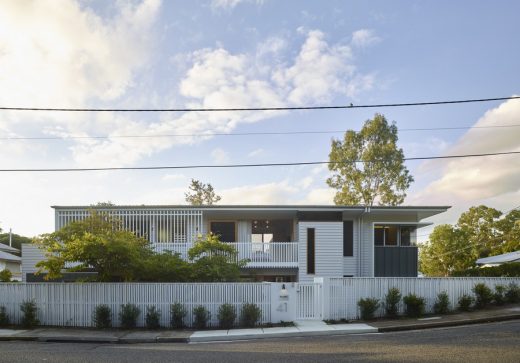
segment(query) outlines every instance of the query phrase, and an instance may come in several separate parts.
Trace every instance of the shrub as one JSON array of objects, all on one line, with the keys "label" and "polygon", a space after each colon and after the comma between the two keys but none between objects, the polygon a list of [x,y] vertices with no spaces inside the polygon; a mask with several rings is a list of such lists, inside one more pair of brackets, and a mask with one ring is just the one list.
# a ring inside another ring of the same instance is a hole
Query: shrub
[{"label": "shrub", "polygon": [[511,263],[505,263],[501,265],[497,266],[487,267],[474,267],[464,270],[459,271],[455,271],[449,275],[451,276],[458,277],[467,277],[465,276],[474,277],[520,277],[520,262],[515,262]]},{"label": "shrub", "polygon": [[222,329],[229,329],[233,327],[236,319],[236,314],[234,306],[230,304],[224,304],[219,307],[218,314],[218,316],[219,324]]},{"label": "shrub", "polygon": [[402,296],[398,288],[394,287],[388,290],[388,292],[385,297],[385,307],[386,315],[389,317],[396,317],[398,314],[398,305],[400,301]]},{"label": "shrub", "polygon": [[9,317],[7,314],[5,306],[0,306],[0,327],[4,327],[8,325],[9,323]]},{"label": "shrub", "polygon": [[0,271],[0,282],[10,282],[12,278],[12,274],[10,270],[6,269]]},{"label": "shrub", "polygon": [[417,296],[414,294],[409,294],[403,298],[403,302],[405,303],[406,312],[407,316],[412,317],[419,317],[424,313],[425,303],[425,299]]},{"label": "shrub", "polygon": [[210,318],[210,314],[208,310],[202,305],[198,305],[200,306],[196,306],[193,310],[194,320],[194,327],[197,329],[205,329]]},{"label": "shrub", "polygon": [[175,303],[170,306],[170,326],[175,329],[180,329],[184,328],[184,319],[187,314],[187,311],[185,307],[180,303]]},{"label": "shrub", "polygon": [[443,291],[437,295],[437,299],[435,303],[434,304],[434,312],[437,314],[445,314],[449,312],[449,306],[450,302],[449,297],[446,291]]},{"label": "shrub", "polygon": [[254,304],[247,303],[242,306],[241,313],[241,325],[245,327],[254,327],[260,319],[261,317],[261,309],[255,304]]},{"label": "shrub", "polygon": [[364,320],[370,320],[374,318],[374,314],[377,309],[378,309],[379,305],[379,300],[375,298],[362,298],[358,301],[357,305],[358,305],[360,309],[361,317]]},{"label": "shrub", "polygon": [[503,305],[506,301],[505,295],[506,291],[506,287],[503,285],[496,285],[495,287],[495,291],[493,295],[493,299],[496,305]]},{"label": "shrub", "polygon": [[148,329],[156,329],[160,328],[160,320],[161,312],[154,306],[148,306],[146,310],[145,322]]},{"label": "shrub", "polygon": [[140,308],[133,304],[123,304],[120,311],[119,316],[122,327],[126,329],[131,329],[136,327],[137,323],[137,319],[141,312]]},{"label": "shrub", "polygon": [[493,294],[491,290],[488,286],[483,283],[476,283],[472,290],[476,297],[475,300],[475,307],[478,309],[484,308],[491,303],[491,302],[493,298]]},{"label": "shrub", "polygon": [[511,282],[508,286],[507,290],[505,294],[505,295],[507,302],[512,303],[519,303],[520,301],[520,287],[515,283]]},{"label": "shrub", "polygon": [[21,321],[22,326],[26,328],[31,328],[39,324],[40,322],[37,317],[37,308],[36,303],[32,300],[25,300],[21,303],[20,308],[23,313]]},{"label": "shrub", "polygon": [[474,299],[472,296],[465,294],[464,294],[459,298],[458,303],[458,309],[461,311],[469,311],[471,310],[471,306],[474,301]]},{"label": "shrub", "polygon": [[102,304],[97,306],[96,307],[94,313],[93,321],[96,328],[102,329],[109,328],[112,326],[111,312],[111,308],[107,305]]}]

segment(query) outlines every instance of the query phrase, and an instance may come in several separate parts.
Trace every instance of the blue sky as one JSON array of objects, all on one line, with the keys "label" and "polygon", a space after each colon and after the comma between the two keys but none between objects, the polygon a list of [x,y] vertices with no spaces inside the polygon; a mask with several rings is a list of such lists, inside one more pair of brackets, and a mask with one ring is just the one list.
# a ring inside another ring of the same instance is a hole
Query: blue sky
[{"label": "blue sky", "polygon": [[[520,93],[520,45],[518,41],[520,4],[513,1],[478,2],[472,1],[294,1],[256,0],[172,1],[147,0],[129,1],[2,1],[0,7],[0,103],[5,106],[76,107],[233,107],[371,104],[512,96]],[[456,105],[398,108],[278,112],[217,113],[75,114],[3,112],[0,119],[0,136],[112,136],[105,140],[0,141],[0,165],[4,168],[37,167],[41,168],[289,162],[327,160],[331,137],[341,137],[341,133],[291,136],[232,136],[124,139],[113,136],[133,135],[227,133],[358,129],[378,111],[402,128],[511,125],[520,123],[520,101]],[[184,193],[191,177],[213,184],[225,204],[331,204],[333,192],[324,184],[328,174],[326,168],[307,166],[278,168],[103,172],[76,174],[1,174],[0,227],[31,236],[54,229],[51,205],[87,204],[109,200],[118,204],[184,204]],[[473,160],[411,162],[407,164],[415,179],[405,204],[453,205],[452,210],[432,221],[452,223],[469,206],[484,203],[505,211],[520,204],[520,165],[517,155]],[[407,157],[520,150],[520,128],[509,128],[414,132],[400,131],[400,144]]]}]

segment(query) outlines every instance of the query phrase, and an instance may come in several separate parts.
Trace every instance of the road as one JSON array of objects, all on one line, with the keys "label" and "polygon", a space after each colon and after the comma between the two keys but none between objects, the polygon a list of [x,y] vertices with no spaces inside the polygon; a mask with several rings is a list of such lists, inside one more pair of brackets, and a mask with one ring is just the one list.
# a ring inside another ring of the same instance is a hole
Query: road
[{"label": "road", "polygon": [[0,342],[0,362],[191,362],[236,362],[245,363],[268,362],[336,362],[345,361],[386,362],[390,361],[411,362],[425,361],[438,362],[520,362],[520,321],[513,321],[439,329],[390,333],[326,337],[277,339],[259,341],[199,344],[154,344],[120,345],[78,343]]}]

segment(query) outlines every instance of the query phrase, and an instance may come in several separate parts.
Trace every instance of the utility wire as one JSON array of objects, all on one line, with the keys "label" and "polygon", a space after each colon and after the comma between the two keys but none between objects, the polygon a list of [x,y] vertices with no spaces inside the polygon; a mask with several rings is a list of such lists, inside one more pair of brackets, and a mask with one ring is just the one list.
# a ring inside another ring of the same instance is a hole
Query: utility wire
[{"label": "utility wire", "polygon": [[[334,164],[357,163],[362,163],[388,161],[390,159],[379,159],[375,160],[363,160],[344,162],[317,161],[309,162],[266,163],[256,164],[199,165],[165,166],[131,167],[103,167],[81,168],[31,168],[9,169],[0,169],[0,172],[65,172],[88,171],[103,171],[126,170],[154,170],[177,169],[201,169],[234,168],[257,167],[297,166],[312,165]],[[402,158],[406,161],[425,160],[436,160],[443,159],[464,158],[505,155],[520,154],[520,151],[512,151],[508,152],[500,152],[492,153],[472,154],[456,155],[436,156],[420,157]]]},{"label": "utility wire", "polygon": [[[349,130],[311,130],[307,131],[259,132],[220,133],[216,132],[187,134],[162,134],[140,135],[109,135],[87,136],[40,136],[36,137],[12,136],[0,137],[0,140],[56,140],[89,139],[105,139],[128,138],[140,138],[144,139],[149,138],[160,138],[183,137],[197,137],[220,136],[250,136],[273,135],[295,135],[318,134],[327,134],[344,133]],[[449,130],[478,129],[484,130],[487,129],[520,127],[520,124],[514,124],[510,125],[475,126],[448,127],[428,128],[409,128],[399,129],[399,132],[424,131]]]},{"label": "utility wire", "polygon": [[503,97],[457,100],[433,101],[424,102],[406,103],[372,104],[360,105],[348,104],[350,105],[322,106],[305,106],[283,107],[260,107],[242,108],[238,107],[226,108],[146,108],[142,109],[108,108],[65,108],[59,107],[55,108],[49,107],[0,107],[0,110],[13,111],[48,111],[71,112],[209,112],[232,111],[280,111],[303,110],[317,110],[340,109],[371,108],[396,107],[439,105],[454,104],[473,103],[510,100],[516,99],[520,99],[520,96],[512,96],[508,97]]}]

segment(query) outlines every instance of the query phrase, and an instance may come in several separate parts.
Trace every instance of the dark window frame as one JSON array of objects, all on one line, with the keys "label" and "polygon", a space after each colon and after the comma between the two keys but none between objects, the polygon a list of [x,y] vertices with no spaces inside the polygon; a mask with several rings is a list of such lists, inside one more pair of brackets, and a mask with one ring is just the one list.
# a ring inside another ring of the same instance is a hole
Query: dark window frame
[{"label": "dark window frame", "polygon": [[[404,223],[402,224],[394,224],[376,223],[373,225],[373,229],[374,247],[416,247],[416,236],[413,236],[412,231],[417,231],[417,226]],[[396,229],[396,244],[387,244],[386,240],[387,238],[387,229],[391,227]],[[410,232],[408,236],[409,241],[408,244],[402,244],[402,228],[408,228]],[[376,242],[380,239],[376,235],[376,230],[383,230],[383,244]]]},{"label": "dark window frame", "polygon": [[213,231],[213,224],[233,224],[233,241],[224,241],[222,240],[220,234],[219,236],[219,240],[220,238],[221,242],[228,243],[236,243],[237,241],[237,226],[236,221],[227,221],[213,220],[215,221],[210,221],[210,232],[215,234],[218,235],[218,234]]},{"label": "dark window frame", "polygon": [[346,257],[353,257],[354,255],[354,224],[353,220],[347,220],[343,221],[343,256]]}]

